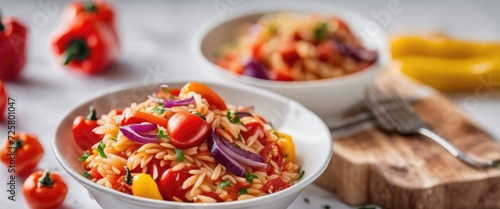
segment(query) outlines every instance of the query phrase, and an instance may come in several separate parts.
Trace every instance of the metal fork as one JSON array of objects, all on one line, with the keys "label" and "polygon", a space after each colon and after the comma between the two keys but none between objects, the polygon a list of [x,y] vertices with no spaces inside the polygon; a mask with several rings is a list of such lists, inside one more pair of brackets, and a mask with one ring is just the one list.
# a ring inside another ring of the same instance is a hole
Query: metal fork
[{"label": "metal fork", "polygon": [[444,138],[436,133],[422,120],[419,117],[408,102],[395,92],[392,88],[388,88],[385,92],[377,87],[373,87],[367,90],[365,98],[362,105],[374,115],[376,125],[383,130],[390,132],[396,132],[404,135],[417,134],[423,135],[431,139],[440,145],[455,157],[472,166],[481,168],[492,167],[498,167],[500,164],[500,160],[492,161],[478,161],[470,157]]}]

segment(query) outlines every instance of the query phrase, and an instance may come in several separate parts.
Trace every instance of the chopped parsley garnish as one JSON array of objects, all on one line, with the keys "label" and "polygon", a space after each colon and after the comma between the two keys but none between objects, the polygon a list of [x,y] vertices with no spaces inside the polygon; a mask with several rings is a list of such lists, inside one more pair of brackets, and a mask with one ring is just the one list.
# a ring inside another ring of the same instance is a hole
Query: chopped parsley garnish
[{"label": "chopped parsley garnish", "polygon": [[298,180],[300,180],[304,175],[305,171],[301,171],[299,175]]},{"label": "chopped parsley garnish", "polygon": [[304,202],[306,203],[310,203],[309,199],[308,198],[304,198]]},{"label": "chopped parsley garnish", "polygon": [[244,188],[240,189],[239,193],[242,194],[248,194],[247,188]]},{"label": "chopped parsley garnish", "polygon": [[253,183],[253,179],[258,179],[260,178],[256,175],[249,173],[245,173],[245,178],[248,183]]},{"label": "chopped parsley garnish", "polygon": [[225,187],[230,185],[232,183],[228,180],[221,182],[221,184],[219,186],[220,189],[224,189]]},{"label": "chopped parsley garnish", "polygon": [[271,127],[273,131],[273,133],[277,138],[278,136],[278,140],[276,140],[276,143],[279,139],[280,138],[281,138],[275,128],[271,122],[269,122],[269,124]]},{"label": "chopped parsley garnish", "polygon": [[316,40],[324,40],[322,39],[326,38],[328,26],[326,22],[322,22],[315,28],[313,33]]},{"label": "chopped parsley garnish", "polygon": [[195,111],[195,115],[196,115],[204,120],[206,120],[206,117],[201,114],[202,113],[196,112]]},{"label": "chopped parsley garnish", "polygon": [[239,135],[238,133],[238,137],[237,140],[243,142],[243,138],[240,133]]},{"label": "chopped parsley garnish", "polygon": [[161,91],[165,93],[171,94],[171,88],[167,87],[163,87],[162,86]]},{"label": "chopped parsley garnish", "polygon": [[84,177],[88,179],[92,179],[93,178],[88,171],[85,171],[83,174]]},{"label": "chopped parsley garnish", "polygon": [[83,155],[80,157],[78,159],[79,162],[83,162],[87,160],[87,159],[90,155],[88,152],[84,151]]},{"label": "chopped parsley garnish", "polygon": [[117,142],[115,141],[117,141],[116,137],[110,137],[109,140]]},{"label": "chopped parsley garnish", "polygon": [[163,106],[157,106],[153,108],[152,111],[157,113],[159,114],[163,114],[166,110]]},{"label": "chopped parsley garnish", "polygon": [[183,162],[184,160],[184,158],[182,150],[178,149],[175,149],[176,157],[177,161],[179,162]]},{"label": "chopped parsley garnish", "polygon": [[285,159],[289,157],[288,154],[284,154],[284,157]]},{"label": "chopped parsley garnish", "polygon": [[237,113],[232,111],[227,111],[226,117],[228,118],[230,122],[234,124],[238,124],[243,125],[243,123],[241,122],[239,117]]},{"label": "chopped parsley garnish", "polygon": [[130,169],[126,166],[124,166],[126,173],[124,180],[125,183],[129,185],[132,185],[132,178]]},{"label": "chopped parsley garnish", "polygon": [[99,154],[102,158],[107,158],[106,154],[104,152],[105,145],[102,141],[102,139],[97,147],[97,150]]},{"label": "chopped parsley garnish", "polygon": [[168,134],[165,134],[165,131],[161,129],[160,129],[158,133],[158,138],[160,139],[165,138],[166,139],[170,139],[170,138]]}]

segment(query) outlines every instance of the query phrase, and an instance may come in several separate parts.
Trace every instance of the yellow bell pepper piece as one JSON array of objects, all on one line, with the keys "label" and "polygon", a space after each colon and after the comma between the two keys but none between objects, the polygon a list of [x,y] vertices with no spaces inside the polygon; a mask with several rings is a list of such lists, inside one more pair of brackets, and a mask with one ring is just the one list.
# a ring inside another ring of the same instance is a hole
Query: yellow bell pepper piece
[{"label": "yellow bell pepper piece", "polygon": [[500,86],[500,50],[499,52],[488,55],[463,59],[446,59],[434,57],[422,56],[409,56],[401,57],[394,61],[400,64],[400,69],[402,73],[423,83],[440,90],[478,90],[478,88],[487,88]]},{"label": "yellow bell pepper piece", "polygon": [[285,164],[286,163],[294,163],[295,161],[295,147],[291,136],[290,135],[278,132],[278,136],[279,136],[278,142],[277,142],[281,149],[284,155]]},{"label": "yellow bell pepper piece", "polygon": [[452,39],[448,37],[440,36],[401,36],[392,40],[391,45],[391,51],[393,58],[398,58],[406,56],[425,56],[446,58],[455,59],[468,58],[472,57],[489,55],[490,53],[500,52],[500,43],[486,42],[478,42]]},{"label": "yellow bell pepper piece", "polygon": [[163,200],[163,199],[156,183],[151,177],[151,176],[147,174],[141,173],[142,174],[138,174],[133,177],[132,187],[132,191],[133,195],[141,197],[150,198],[152,199]]}]

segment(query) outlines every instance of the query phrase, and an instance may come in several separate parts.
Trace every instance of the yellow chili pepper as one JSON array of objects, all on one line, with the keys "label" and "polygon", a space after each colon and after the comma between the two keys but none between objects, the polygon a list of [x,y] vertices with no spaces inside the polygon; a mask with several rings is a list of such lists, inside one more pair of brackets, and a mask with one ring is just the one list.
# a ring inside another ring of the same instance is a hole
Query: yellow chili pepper
[{"label": "yellow chili pepper", "polygon": [[278,131],[278,135],[279,137],[278,142],[277,142],[281,149],[285,157],[285,163],[290,163],[288,162],[294,163],[295,161],[295,147],[292,139],[291,136],[283,133],[279,133]]},{"label": "yellow chili pepper", "polygon": [[155,181],[151,178],[151,176],[147,174],[141,173],[142,174],[138,174],[133,177],[132,187],[132,191],[133,195],[148,198],[160,200],[163,200],[157,185]]},{"label": "yellow chili pepper", "polygon": [[418,56],[412,56],[400,57],[395,61],[400,64],[400,69],[402,73],[423,83],[440,90],[475,90],[479,88],[494,87],[500,86],[500,50],[498,53],[482,56],[463,59],[446,59],[434,57]]},{"label": "yellow chili pepper", "polygon": [[391,45],[392,58],[398,58],[406,56],[425,56],[445,58],[455,59],[468,58],[479,56],[483,56],[491,54],[491,53],[500,52],[500,43],[488,42],[479,42],[460,40],[453,39],[443,36],[401,36],[392,40]]}]

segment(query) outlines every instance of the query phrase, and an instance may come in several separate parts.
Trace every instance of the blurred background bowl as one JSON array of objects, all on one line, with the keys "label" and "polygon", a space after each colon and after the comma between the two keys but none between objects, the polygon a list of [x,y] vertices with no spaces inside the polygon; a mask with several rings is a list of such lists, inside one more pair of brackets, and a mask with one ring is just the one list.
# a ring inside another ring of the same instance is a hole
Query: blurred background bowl
[{"label": "blurred background bowl", "polygon": [[[372,82],[376,75],[387,67],[390,59],[390,55],[388,47],[388,41],[386,35],[377,23],[359,15],[334,6],[330,4],[306,3],[296,2],[292,4],[281,4],[259,5],[259,8],[250,8],[233,16],[222,19],[213,20],[203,27],[195,37],[193,44],[193,52],[196,58],[209,73],[219,75],[227,81],[232,82],[244,83],[270,90],[288,97],[297,101],[309,108],[327,122],[334,119],[359,101],[363,96],[365,88]],[[376,50],[378,54],[378,61],[362,71],[334,78],[309,81],[290,81],[286,82],[260,79],[236,74],[222,68],[214,63],[211,58],[218,49],[235,38],[236,31],[243,23],[255,23],[263,15],[278,12],[286,12],[304,14],[321,14],[327,16],[336,16],[344,20],[356,36],[367,49]]]},{"label": "blurred background bowl", "polygon": [[[99,112],[104,113],[116,108],[128,107],[131,102],[138,102],[146,100],[148,95],[157,90],[161,84],[141,85],[129,84],[113,88],[75,106],[63,117],[53,135],[52,148],[57,160],[66,171],[79,183],[87,189],[101,207],[105,208],[153,208],[164,209],[168,208],[187,209],[209,209],[264,208],[285,209],[293,202],[302,190],[320,176],[330,161],[332,150],[331,134],[321,119],[301,104],[274,93],[246,85],[213,84],[204,82],[216,91],[228,104],[243,105],[254,105],[256,113],[261,115],[274,124],[276,129],[292,136],[296,147],[296,162],[304,173],[303,178],[295,184],[284,190],[271,194],[247,200],[219,203],[183,203],[168,201],[163,201],[143,198],[123,193],[97,184],[87,179],[82,175],[85,170],[78,160],[83,152],[73,140],[72,129],[72,122],[76,116],[87,114],[89,105],[94,105]],[[168,82],[170,87],[180,88],[187,82]]]}]

